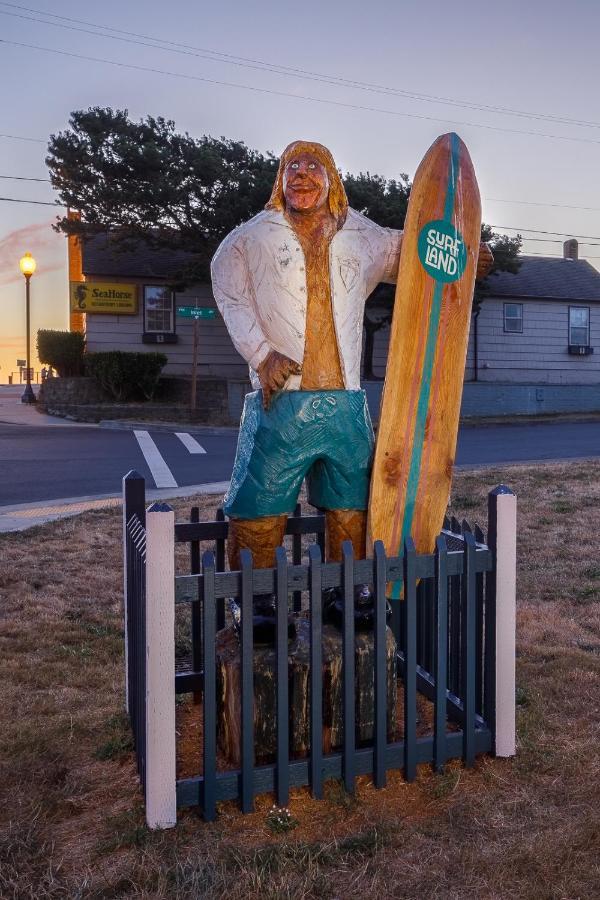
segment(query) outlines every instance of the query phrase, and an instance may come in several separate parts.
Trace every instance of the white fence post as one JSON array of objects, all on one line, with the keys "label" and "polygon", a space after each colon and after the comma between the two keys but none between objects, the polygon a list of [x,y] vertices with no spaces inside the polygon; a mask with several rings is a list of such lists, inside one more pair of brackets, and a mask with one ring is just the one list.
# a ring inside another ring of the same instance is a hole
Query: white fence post
[{"label": "white fence post", "polygon": [[146,722],[146,821],[149,829],[167,828],[176,825],[176,749],[175,716],[175,618],[174,511],[165,503],[155,503],[147,509],[146,522],[146,695],[145,700]]},{"label": "white fence post", "polygon": [[495,723],[495,755],[501,757],[510,757],[516,754],[516,692],[515,673],[516,651],[516,531],[517,506],[516,497],[510,489],[502,485],[493,492],[496,503],[496,559],[495,582],[496,628]]}]

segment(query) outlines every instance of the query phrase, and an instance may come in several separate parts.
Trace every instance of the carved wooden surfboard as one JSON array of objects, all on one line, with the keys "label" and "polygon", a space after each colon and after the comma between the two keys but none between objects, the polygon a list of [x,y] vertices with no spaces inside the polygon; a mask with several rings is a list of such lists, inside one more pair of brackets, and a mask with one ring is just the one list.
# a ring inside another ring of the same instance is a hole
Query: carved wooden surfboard
[{"label": "carved wooden surfboard", "polygon": [[[441,135],[428,150],[415,175],[405,223],[370,492],[368,536],[368,550],[377,539],[383,540],[388,555],[400,555],[405,537],[412,536],[418,552],[431,553],[442,526],[450,490],[456,443],[481,225],[481,202],[472,163],[465,145],[455,133]],[[392,597],[400,597],[401,582],[388,586]]]}]

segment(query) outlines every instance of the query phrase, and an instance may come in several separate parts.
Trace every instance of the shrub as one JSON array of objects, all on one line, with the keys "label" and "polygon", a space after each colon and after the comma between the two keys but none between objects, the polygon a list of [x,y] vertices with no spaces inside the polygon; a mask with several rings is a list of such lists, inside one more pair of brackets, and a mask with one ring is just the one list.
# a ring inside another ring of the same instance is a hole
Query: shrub
[{"label": "shrub", "polygon": [[156,389],[161,372],[167,362],[166,354],[159,353],[141,353],[117,351],[87,353],[85,357],[86,373],[94,378],[109,395],[119,401],[128,400],[139,390],[144,399],[151,400]]},{"label": "shrub", "polygon": [[60,377],[78,376],[82,373],[85,342],[83,334],[75,332],[42,329],[37,332],[37,343],[38,357],[41,363],[53,367]]}]

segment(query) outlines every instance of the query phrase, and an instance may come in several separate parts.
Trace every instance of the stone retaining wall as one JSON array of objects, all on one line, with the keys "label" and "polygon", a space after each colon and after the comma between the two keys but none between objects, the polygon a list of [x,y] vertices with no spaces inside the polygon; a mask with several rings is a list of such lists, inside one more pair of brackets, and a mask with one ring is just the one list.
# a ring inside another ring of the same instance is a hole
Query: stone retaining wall
[{"label": "stone retaining wall", "polygon": [[154,402],[117,402],[109,398],[94,379],[86,377],[72,378],[56,378],[45,382],[40,388],[37,405],[41,412],[82,422],[98,422],[102,420],[125,419],[136,421],[149,421],[190,422],[221,425],[233,424],[228,409],[227,382],[223,379],[198,379],[196,408],[193,414],[189,407],[191,382],[182,378],[163,378],[159,384]]}]

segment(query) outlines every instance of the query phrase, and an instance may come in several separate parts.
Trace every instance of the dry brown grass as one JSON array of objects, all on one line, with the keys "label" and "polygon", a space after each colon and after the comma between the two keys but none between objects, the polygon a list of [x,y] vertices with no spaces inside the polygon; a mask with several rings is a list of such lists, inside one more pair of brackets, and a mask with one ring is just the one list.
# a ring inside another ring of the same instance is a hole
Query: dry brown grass
[{"label": "dry brown grass", "polygon": [[[0,539],[0,898],[216,897],[322,898],[591,898],[600,896],[600,464],[583,463],[458,473],[453,492],[453,513],[484,524],[487,489],[504,480],[519,495],[518,757],[507,762],[484,756],[470,772],[455,762],[440,776],[423,767],[415,784],[407,785],[393,772],[384,791],[375,791],[368,779],[361,779],[355,799],[346,795],[338,784],[328,782],[326,801],[313,801],[305,790],[294,791],[290,806],[299,827],[287,834],[272,834],[266,823],[272,797],[259,798],[255,814],[242,816],[233,804],[223,804],[216,822],[207,826],[192,812],[184,813],[176,830],[151,834],[145,827],[123,708],[121,601],[120,513],[113,510],[94,512]],[[190,502],[176,501],[179,518],[187,517]],[[214,498],[202,498],[208,518]],[[181,547],[179,566],[183,572],[187,557]]]}]

